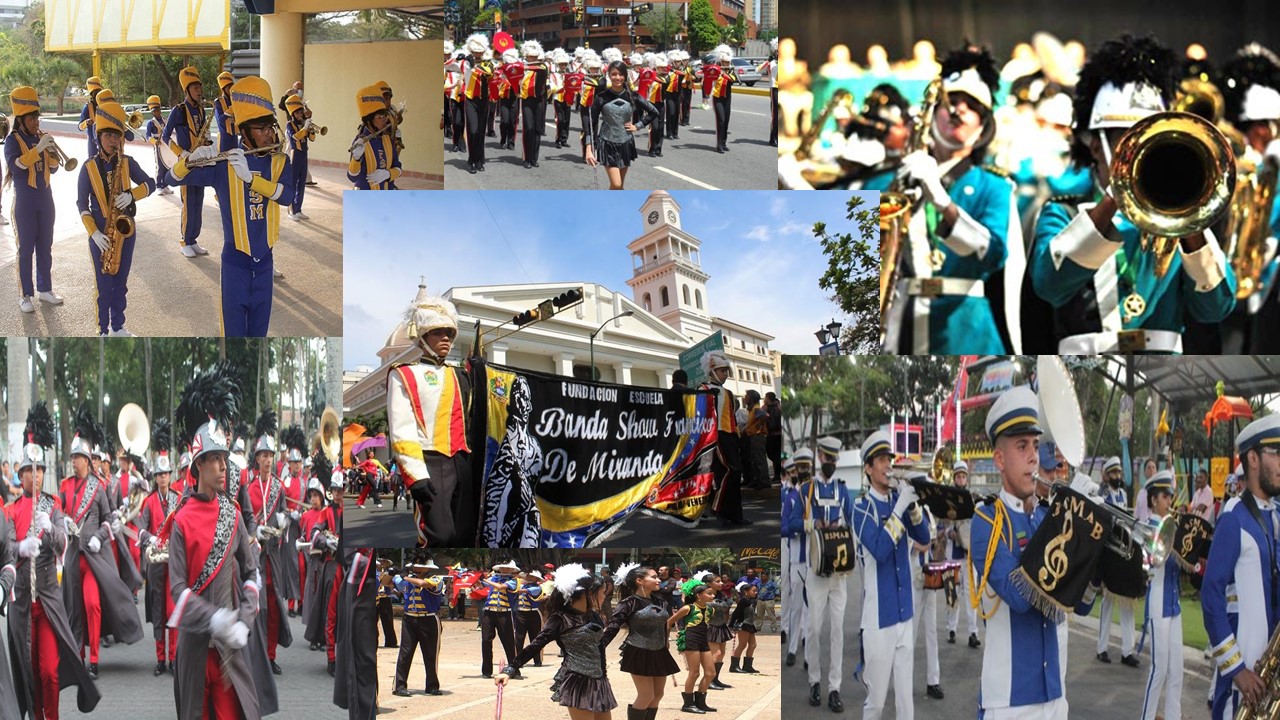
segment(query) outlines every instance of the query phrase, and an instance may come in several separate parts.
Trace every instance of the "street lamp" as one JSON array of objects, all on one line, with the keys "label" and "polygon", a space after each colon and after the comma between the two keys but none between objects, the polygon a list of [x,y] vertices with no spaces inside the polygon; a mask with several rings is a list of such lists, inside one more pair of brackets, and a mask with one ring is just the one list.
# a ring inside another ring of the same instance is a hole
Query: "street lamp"
[{"label": "street lamp", "polygon": [[594,361],[594,340],[599,332],[610,322],[619,318],[632,316],[635,314],[633,310],[627,310],[606,320],[594,331],[590,335],[589,345],[590,349],[591,380],[596,380],[596,373]]},{"label": "street lamp", "polygon": [[815,332],[815,335],[821,344],[824,345],[828,343],[829,339],[829,331],[824,327],[820,326],[819,330]]},{"label": "street lamp", "polygon": [[830,333],[833,339],[838,342],[840,335],[840,331],[843,325],[834,319],[826,326],[826,330]]}]

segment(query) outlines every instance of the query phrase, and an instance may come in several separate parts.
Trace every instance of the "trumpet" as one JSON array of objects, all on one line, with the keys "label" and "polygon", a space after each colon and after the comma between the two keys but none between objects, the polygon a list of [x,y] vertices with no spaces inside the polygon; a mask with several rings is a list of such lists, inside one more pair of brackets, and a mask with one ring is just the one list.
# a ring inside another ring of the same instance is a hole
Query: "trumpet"
[{"label": "trumpet", "polygon": [[[74,170],[78,164],[77,160],[66,155],[64,151],[59,147],[52,137],[50,137],[51,143],[51,148],[53,149],[57,163],[62,169],[69,172]],[[39,132],[37,137],[42,137],[48,133]]]},{"label": "trumpet", "polygon": [[136,129],[140,128],[145,121],[143,115],[136,111],[129,114],[127,119],[127,123],[129,127],[136,130]]},{"label": "trumpet", "polygon": [[156,564],[167,564],[169,555],[167,542],[159,544],[153,545],[146,547],[146,556],[149,563]]},{"label": "trumpet", "polygon": [[319,126],[313,125],[309,128],[308,137],[309,140],[314,141],[317,135],[322,136],[327,135],[328,130],[327,126]]},{"label": "trumpet", "polygon": [[272,539],[278,538],[283,532],[284,529],[264,524],[259,526],[259,528],[264,535]]},{"label": "trumpet", "polygon": [[[186,164],[189,168],[204,167],[213,165],[226,160],[230,157],[231,152],[224,152],[203,160],[190,161]],[[281,143],[274,143],[269,145],[244,151],[245,156],[252,156],[270,154],[278,151],[281,147]]]}]

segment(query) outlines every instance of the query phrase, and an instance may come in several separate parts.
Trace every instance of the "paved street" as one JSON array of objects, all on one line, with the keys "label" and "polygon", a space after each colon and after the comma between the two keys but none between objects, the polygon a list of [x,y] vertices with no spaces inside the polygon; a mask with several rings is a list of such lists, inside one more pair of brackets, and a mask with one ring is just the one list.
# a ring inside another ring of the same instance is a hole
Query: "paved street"
[{"label": "paved street", "polygon": [[[415,657],[407,685],[413,694],[407,698],[392,695],[398,649],[379,648],[379,717],[394,720],[467,720],[494,717],[496,691],[492,680],[480,676],[480,634],[475,620],[444,621],[439,673],[442,696],[424,695],[425,678],[420,654]],[[757,675],[729,674],[727,663],[721,677],[733,689],[709,692],[708,704],[717,709],[718,720],[781,720],[778,641],[777,634],[759,634],[755,667],[761,672]],[[505,717],[548,719],[566,717],[565,709],[550,700],[550,684],[561,662],[554,642],[545,650],[542,667],[526,666],[522,671],[526,680],[512,680],[504,692],[503,713]],[[618,707],[612,713],[613,718],[626,718],[626,706],[636,695],[630,677],[618,669],[623,632],[607,649],[607,672]],[[657,716],[658,720],[673,720],[690,717],[680,712],[680,689],[668,684]],[[682,669],[675,677],[682,685],[685,677],[683,658],[676,658]],[[501,642],[494,641],[495,664],[502,656]],[[400,620],[395,621],[398,637]]]},{"label": "paved street", "polygon": [[[680,140],[664,140],[663,157],[648,158],[648,129],[636,134],[638,157],[631,166],[625,182],[626,189],[770,189],[776,186],[776,148],[768,146],[770,97],[734,92],[727,154],[716,154],[714,115],[711,109],[701,110],[695,94],[689,126],[679,128]],[[486,170],[482,173],[468,174],[466,152],[453,152],[451,143],[445,141],[445,188],[452,190],[491,189],[609,189],[608,178],[603,168],[592,169],[583,163],[580,142],[581,122],[577,111],[572,114],[568,148],[555,148],[554,114],[549,111],[549,120],[542,141],[538,168],[524,169],[521,133],[517,131],[514,150],[499,150],[497,137],[486,138]]]},{"label": "paved street", "polygon": [[[1137,669],[1121,665],[1117,648],[1120,639],[1118,622],[1112,624],[1111,666],[1095,660],[1098,621],[1091,617],[1071,616],[1066,692],[1071,717],[1086,717],[1098,720],[1133,720],[1141,715],[1144,691],[1150,668],[1150,636]],[[965,621],[962,615],[955,645],[946,643],[946,605],[940,597],[938,623],[940,676],[946,699],[938,700],[926,697],[924,640],[919,634],[916,639],[913,687],[916,719],[975,717],[977,710],[978,683],[982,672],[982,648],[972,649],[966,645]],[[827,709],[826,661],[821,674],[823,704],[817,708],[808,706],[808,682],[803,664],[803,643],[794,666],[782,668],[787,683],[782,700],[788,708],[788,718],[860,717],[865,696],[864,685],[851,677],[859,658],[859,628],[861,616],[861,582],[856,571],[850,574],[848,604],[843,626],[844,645],[841,694],[846,711],[838,717]],[[1211,668],[1199,648],[1184,648],[1184,679],[1181,716],[1186,720],[1209,718],[1206,701]],[[895,717],[892,686],[888,692],[884,717]],[[823,658],[829,657],[823,629]],[[1135,637],[1141,637],[1141,628],[1137,628]]]},{"label": "paved street", "polygon": [[375,506],[371,496],[362,510],[356,506],[356,498],[349,494],[344,497],[343,522],[347,545],[354,547],[415,547],[417,536],[410,504],[403,499],[399,502],[398,509],[393,509],[390,496],[384,496],[382,506]]},{"label": "paved street", "polygon": [[[114,646],[100,650],[98,687],[103,697],[90,717],[120,719],[152,720],[175,717],[173,677],[167,674],[157,677],[152,674],[155,666],[155,648],[151,625],[143,620],[143,640],[129,646]],[[305,628],[299,618],[288,618],[295,640],[290,648],[280,648],[276,657],[285,674],[275,677],[280,707],[279,713],[269,716],[275,720],[317,720],[321,718],[346,718],[346,712],[332,704],[333,679],[327,674],[327,660],[324,651],[311,652],[302,636]],[[60,694],[61,717],[82,716],[76,711],[76,689],[68,688]],[[3,632],[7,633],[7,623],[0,622]],[[139,614],[143,614],[143,602],[139,600]]]},{"label": "paved street", "polygon": [[[129,283],[126,329],[139,336],[216,336],[220,334],[220,255],[223,246],[220,213],[213,191],[205,192],[202,233],[198,241],[210,255],[188,259],[179,252],[181,204],[177,190],[171,195],[155,194],[137,203],[137,237]],[[286,276],[276,280],[269,334],[276,336],[341,336],[342,259],[341,206],[346,179],[341,169],[318,169],[312,174],[320,185],[307,188],[303,209],[311,220],[296,223],[287,217],[287,209],[281,209],[280,236],[274,248],[275,264]],[[96,285],[88,239],[76,207],[77,170],[53,174],[52,183],[56,211],[52,268],[53,290],[66,298],[62,306],[49,306],[36,301],[36,312],[24,315],[18,307],[15,226],[0,226],[0,275],[12,279],[0,301],[0,336],[92,336],[97,334]],[[44,129],[54,133],[62,150],[82,161],[86,151],[84,138],[58,132],[67,123],[47,122]],[[125,150],[150,175],[155,176],[154,156],[149,145],[130,143]],[[5,191],[4,217],[12,222],[13,189]]]}]

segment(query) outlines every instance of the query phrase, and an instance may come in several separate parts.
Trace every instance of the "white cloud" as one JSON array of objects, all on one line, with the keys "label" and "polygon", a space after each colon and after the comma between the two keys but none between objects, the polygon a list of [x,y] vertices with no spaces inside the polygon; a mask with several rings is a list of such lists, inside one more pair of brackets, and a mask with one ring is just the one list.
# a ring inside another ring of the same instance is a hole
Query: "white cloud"
[{"label": "white cloud", "polygon": [[770,240],[770,228],[765,225],[756,225],[746,232],[745,238],[762,242],[766,242]]},{"label": "white cloud", "polygon": [[788,207],[786,200],[780,196],[774,196],[770,202],[770,215],[775,218],[780,218],[787,213]]}]

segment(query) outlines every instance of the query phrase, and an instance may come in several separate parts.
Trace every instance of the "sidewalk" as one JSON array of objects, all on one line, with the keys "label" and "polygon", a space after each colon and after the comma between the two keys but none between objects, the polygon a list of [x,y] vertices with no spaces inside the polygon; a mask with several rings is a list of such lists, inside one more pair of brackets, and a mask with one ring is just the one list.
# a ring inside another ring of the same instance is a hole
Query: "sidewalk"
[{"label": "sidewalk", "polygon": [[[153,195],[137,203],[137,234],[129,285],[126,329],[139,336],[216,336],[220,334],[220,254],[223,246],[220,212],[212,189],[205,192],[202,232],[198,241],[210,254],[189,259],[180,253],[181,202],[176,188],[173,195]],[[274,336],[337,336],[342,334],[342,191],[347,186],[344,173],[322,169],[313,174],[320,185],[307,188],[303,210],[311,219],[300,223],[289,220],[287,209],[281,207],[280,236],[274,248],[275,264],[286,276],[276,280],[270,334]],[[0,275],[10,279],[0,299],[0,336],[92,336],[97,335],[96,286],[88,239],[75,204],[79,167],[74,172],[57,172],[51,177],[57,215],[54,227],[52,274],[53,289],[66,299],[62,306],[37,305],[35,313],[23,314],[18,307],[16,234],[12,224],[0,228]],[[131,142],[125,150],[150,176],[156,173],[151,147]],[[78,159],[85,154],[84,139],[57,134],[60,147]],[[12,223],[14,199],[11,187],[4,195],[4,217]]]}]

